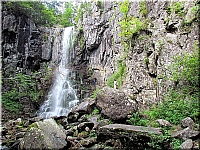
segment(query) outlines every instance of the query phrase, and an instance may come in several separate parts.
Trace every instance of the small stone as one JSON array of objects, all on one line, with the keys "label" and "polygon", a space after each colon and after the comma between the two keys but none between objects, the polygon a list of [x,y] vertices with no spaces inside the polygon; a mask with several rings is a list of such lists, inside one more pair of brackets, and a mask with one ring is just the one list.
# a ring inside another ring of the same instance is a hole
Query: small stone
[{"label": "small stone", "polygon": [[171,127],[172,126],[167,120],[161,119],[157,119],[156,122],[158,122],[159,125],[163,127]]},{"label": "small stone", "polygon": [[181,119],[181,123],[180,121],[182,127],[185,128],[187,127],[194,128],[195,124],[193,120],[189,117],[186,118],[182,120]]},{"label": "small stone", "polygon": [[180,145],[180,150],[191,150],[193,146],[193,141],[190,139],[187,140]]},{"label": "small stone", "polygon": [[85,131],[89,132],[91,130],[89,129],[91,128],[87,127],[86,126]]}]

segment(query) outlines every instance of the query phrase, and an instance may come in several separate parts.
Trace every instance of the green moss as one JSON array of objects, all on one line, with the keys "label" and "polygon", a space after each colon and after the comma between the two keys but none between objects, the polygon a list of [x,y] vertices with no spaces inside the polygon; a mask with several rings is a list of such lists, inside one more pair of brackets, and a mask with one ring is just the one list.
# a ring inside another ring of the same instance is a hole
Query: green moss
[{"label": "green moss", "polygon": [[169,15],[174,12],[176,14],[181,17],[183,16],[184,12],[183,8],[184,6],[183,7],[184,2],[173,2],[171,6],[168,7],[167,11]]},{"label": "green moss", "polygon": [[147,14],[146,0],[142,0],[140,3],[140,7],[139,11],[145,18]]},{"label": "green moss", "polygon": [[32,123],[32,124],[28,126],[28,131],[32,128],[38,128],[37,124],[36,123]]}]

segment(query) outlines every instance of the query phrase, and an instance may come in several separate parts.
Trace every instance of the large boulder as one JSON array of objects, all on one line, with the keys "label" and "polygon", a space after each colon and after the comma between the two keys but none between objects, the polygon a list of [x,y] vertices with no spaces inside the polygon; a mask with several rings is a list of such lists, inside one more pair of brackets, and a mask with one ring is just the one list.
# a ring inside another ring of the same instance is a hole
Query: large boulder
[{"label": "large boulder", "polygon": [[106,117],[115,121],[124,121],[127,117],[127,115],[131,114],[134,112],[136,112],[136,105],[135,101],[131,100],[124,92],[119,91],[119,90],[108,87],[105,87],[99,91],[97,95],[96,102],[96,106],[101,110],[101,114]]},{"label": "large boulder", "polygon": [[[161,136],[162,136],[162,130],[159,128],[146,127],[140,126],[136,126],[120,124],[110,124],[99,128],[98,133],[98,142],[106,143],[110,140],[112,140],[117,141],[121,143],[123,148],[127,148],[140,149],[145,149],[145,148],[149,149],[154,148],[148,143],[153,143],[153,142],[160,146],[162,148],[166,147],[166,143],[163,141],[156,139]],[[113,143],[114,145],[116,144],[114,143]]]},{"label": "large boulder", "polygon": [[65,130],[58,125],[53,119],[45,119],[47,120],[36,122],[34,123],[29,126],[30,129],[27,131],[24,137],[21,141],[19,145],[19,149],[62,149],[66,147],[67,146]]}]

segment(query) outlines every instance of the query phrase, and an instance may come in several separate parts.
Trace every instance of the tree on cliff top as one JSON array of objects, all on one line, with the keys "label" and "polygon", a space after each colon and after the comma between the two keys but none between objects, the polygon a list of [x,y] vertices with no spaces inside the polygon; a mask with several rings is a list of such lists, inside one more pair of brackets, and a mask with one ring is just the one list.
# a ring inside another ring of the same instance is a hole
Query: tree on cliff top
[{"label": "tree on cliff top", "polygon": [[73,25],[72,24],[73,10],[72,4],[68,2],[66,2],[65,12],[62,15],[62,12],[58,10],[56,6],[54,5],[59,5],[59,3],[53,3],[51,4],[46,2],[34,1],[13,1],[9,2],[3,2],[2,4],[3,8],[13,13],[13,14],[24,15],[28,17],[36,23],[36,25],[42,25],[47,26],[49,27],[54,25],[57,24],[63,25],[64,27]]}]

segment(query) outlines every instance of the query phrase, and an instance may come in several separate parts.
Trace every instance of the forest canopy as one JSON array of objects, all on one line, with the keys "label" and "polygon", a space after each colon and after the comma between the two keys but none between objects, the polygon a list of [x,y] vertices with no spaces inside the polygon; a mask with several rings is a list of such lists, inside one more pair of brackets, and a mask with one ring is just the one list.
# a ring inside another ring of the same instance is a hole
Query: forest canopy
[{"label": "forest canopy", "polygon": [[12,1],[8,2],[4,2],[2,3],[3,9],[6,9],[14,13],[15,14],[21,15],[25,15],[35,22],[38,26],[42,25],[50,27],[51,26],[57,25],[61,25],[64,27],[70,26],[73,25],[73,16],[74,12],[73,5],[69,2],[65,2],[65,8],[64,12],[63,12],[58,9],[62,3],[56,2],[49,2],[31,1]]}]

